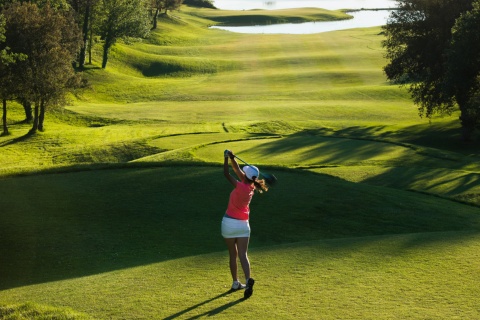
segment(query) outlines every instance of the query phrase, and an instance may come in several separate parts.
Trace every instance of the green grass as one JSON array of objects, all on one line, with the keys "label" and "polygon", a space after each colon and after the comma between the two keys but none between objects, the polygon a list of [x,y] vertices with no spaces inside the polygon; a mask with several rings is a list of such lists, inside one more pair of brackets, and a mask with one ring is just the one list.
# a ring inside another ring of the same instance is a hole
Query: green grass
[{"label": "green grass", "polygon": [[[479,295],[477,262],[480,243],[480,176],[478,143],[460,144],[458,115],[428,121],[421,119],[404,89],[385,82],[381,28],[359,29],[309,35],[241,35],[207,28],[212,24],[252,20],[315,19],[324,11],[312,9],[273,11],[267,19],[261,11],[219,11],[186,8],[160,17],[159,28],[147,40],[116,44],[106,70],[99,69],[100,45],[96,45],[94,63],[86,72],[93,87],[64,110],[48,110],[45,131],[30,137],[19,104],[9,104],[10,136],[0,137],[0,315],[0,319],[195,319],[199,318],[324,319],[479,319],[480,311],[475,303]],[[241,292],[229,293],[228,254],[218,231],[230,190],[222,172],[223,152],[232,148],[240,157],[277,176],[280,182],[266,194],[255,195],[252,205],[250,256],[257,285],[253,298],[243,302]],[[345,15],[340,12],[326,12],[335,19]]]},{"label": "green grass", "polygon": [[[3,205],[1,240],[9,245],[1,248],[0,253],[7,263],[0,266],[3,281],[0,302],[5,303],[21,300],[56,306],[66,306],[96,318],[146,319],[167,317],[186,310],[226,292],[229,284],[226,253],[219,234],[219,223],[229,190],[219,167],[178,166],[172,167],[126,169],[29,176],[2,180],[1,194],[11,200]],[[252,204],[252,224],[251,255],[253,271],[259,281],[255,299],[239,305],[241,294],[228,294],[185,313],[190,316],[218,309],[226,317],[253,302],[251,314],[272,314],[287,318],[310,317],[328,305],[334,309],[327,318],[335,317],[344,303],[352,307],[345,316],[369,314],[362,305],[352,308],[364,299],[372,303],[382,296],[386,316],[396,305],[393,300],[397,293],[408,288],[410,279],[425,283],[404,298],[404,302],[413,304],[415,295],[429,297],[420,288],[438,292],[428,306],[440,315],[449,307],[448,286],[460,282],[462,286],[456,289],[466,299],[473,299],[478,292],[475,281],[462,281],[476,278],[474,258],[480,244],[477,232],[480,226],[478,209],[446,200],[347,182],[324,175],[274,170],[283,183],[265,195],[257,195]],[[23,190],[34,187],[35,201],[26,201]],[[282,304],[285,287],[291,287],[289,303]],[[434,273],[447,274],[460,273],[454,278],[431,277]],[[305,306],[288,315],[294,301]],[[411,307],[404,306],[400,313],[412,314]],[[189,201],[178,205],[178,197],[187,197]],[[438,259],[431,270],[427,267]],[[287,202],[281,200],[287,198],[297,199]],[[314,298],[322,292],[323,299]]]},{"label": "green grass", "polygon": [[[216,253],[167,261],[80,278],[43,284],[10,292],[13,297],[23,297],[57,304],[72,305],[79,309],[87,309],[93,315],[104,314],[105,318],[142,319],[160,318],[167,319],[254,317],[260,315],[273,319],[315,318],[321,313],[323,319],[349,319],[353,318],[374,319],[404,318],[419,319],[429,318],[442,319],[474,319],[479,315],[474,300],[479,293],[477,285],[478,273],[472,267],[476,262],[475,256],[479,248],[479,239],[468,234],[442,233],[421,234],[307,242],[252,250],[250,255],[257,275],[257,287],[253,298],[245,302],[241,301],[242,292],[228,293],[228,284],[224,285],[226,259],[224,253]],[[133,313],[140,308],[142,313]],[[198,285],[203,288],[194,291]],[[123,298],[116,298],[119,293]]]},{"label": "green grass", "polygon": [[57,308],[36,304],[30,303],[25,304],[15,304],[3,306],[0,306],[0,319],[28,319],[51,320],[87,320],[91,318],[84,314],[79,313],[67,308]]}]

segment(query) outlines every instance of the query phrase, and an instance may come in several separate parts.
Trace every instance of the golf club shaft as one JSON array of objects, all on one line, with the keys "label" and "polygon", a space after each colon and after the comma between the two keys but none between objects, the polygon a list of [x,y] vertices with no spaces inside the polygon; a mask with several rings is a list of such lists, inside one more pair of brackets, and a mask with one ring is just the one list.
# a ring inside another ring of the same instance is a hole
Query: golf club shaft
[{"label": "golf club shaft", "polygon": [[235,159],[236,158],[245,164],[249,166],[251,165],[249,164],[245,161],[238,157],[239,156],[234,155]]}]

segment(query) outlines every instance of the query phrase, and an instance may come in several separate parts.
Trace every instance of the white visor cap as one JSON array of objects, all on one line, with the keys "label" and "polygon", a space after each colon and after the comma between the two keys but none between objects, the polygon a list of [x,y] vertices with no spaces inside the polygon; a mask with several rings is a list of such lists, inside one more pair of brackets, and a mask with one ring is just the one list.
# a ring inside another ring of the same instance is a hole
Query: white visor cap
[{"label": "white visor cap", "polygon": [[243,169],[243,171],[248,179],[250,180],[254,180],[254,177],[258,178],[260,174],[260,172],[258,168],[254,166],[244,166]]}]

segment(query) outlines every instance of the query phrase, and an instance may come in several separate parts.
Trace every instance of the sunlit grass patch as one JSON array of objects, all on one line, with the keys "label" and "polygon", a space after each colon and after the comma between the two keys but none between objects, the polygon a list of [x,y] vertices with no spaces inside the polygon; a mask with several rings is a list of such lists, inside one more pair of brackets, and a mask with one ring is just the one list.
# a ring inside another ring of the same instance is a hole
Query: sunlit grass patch
[{"label": "sunlit grass patch", "polygon": [[[85,93],[85,97],[92,102],[98,101],[135,102],[158,100],[207,100],[226,99],[233,96],[243,100],[255,96],[262,99],[331,99],[343,96],[341,92],[329,91],[340,89],[350,90],[350,99],[363,99],[376,96],[378,91],[391,92],[387,95],[402,93],[395,87],[389,87],[380,71],[385,62],[380,45],[382,37],[377,31],[354,31],[299,36],[287,35],[247,35],[211,32],[210,35],[215,42],[204,41],[187,43],[173,43],[168,46],[153,45],[146,42],[118,43],[112,51],[107,70],[89,70],[95,91]],[[175,28],[192,31],[190,24],[174,24]],[[203,30],[198,36],[202,39],[208,39],[207,34]],[[173,79],[172,74],[188,78]]]},{"label": "sunlit grass patch", "polygon": [[205,133],[185,134],[181,134],[169,136],[161,137],[154,139],[149,142],[151,145],[156,146],[163,148],[170,149],[177,149],[212,143],[216,143],[224,141],[232,141],[244,139],[250,139],[256,136],[242,133],[236,134],[230,134],[225,132],[223,133]]},{"label": "sunlit grass patch", "polygon": [[222,148],[234,150],[239,155],[245,155],[245,159],[255,159],[255,162],[259,164],[283,165],[288,166],[297,165],[336,165],[374,162],[378,163],[401,162],[406,160],[413,161],[416,157],[420,162],[421,158],[414,151],[408,148],[388,143],[362,140],[337,138],[333,137],[313,136],[306,134],[299,134],[297,135],[291,135],[283,138],[263,140],[233,141],[220,144],[211,145],[198,149],[195,153],[199,158],[211,160],[213,155],[219,154]]}]

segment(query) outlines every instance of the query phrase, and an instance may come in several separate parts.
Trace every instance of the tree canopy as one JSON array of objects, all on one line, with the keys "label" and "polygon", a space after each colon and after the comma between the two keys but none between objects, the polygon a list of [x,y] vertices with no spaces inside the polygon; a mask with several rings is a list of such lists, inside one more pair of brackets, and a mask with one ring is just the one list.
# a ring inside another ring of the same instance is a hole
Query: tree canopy
[{"label": "tree canopy", "polygon": [[[99,36],[103,42],[103,54],[102,67],[106,68],[109,51],[119,38],[142,37],[148,35],[150,20],[147,0],[35,0],[30,2],[11,0],[0,0],[0,77],[2,85],[0,89],[0,97],[3,103],[4,132],[7,132],[6,121],[6,104],[8,100],[18,100],[24,107],[27,121],[33,121],[32,132],[43,129],[43,124],[46,108],[64,103],[66,92],[75,87],[84,84],[74,69],[77,61],[79,68],[83,69],[88,51],[91,60],[91,49],[94,37]],[[182,0],[172,0],[164,3],[166,9],[171,9],[180,4]],[[32,105],[36,114],[32,116]]]},{"label": "tree canopy", "polygon": [[152,29],[156,29],[157,27],[157,20],[159,13],[164,9],[166,14],[168,10],[174,10],[179,8],[183,2],[183,0],[150,0],[151,10],[152,8],[153,14],[153,24]]},{"label": "tree canopy", "polygon": [[455,98],[462,109],[462,113],[461,118],[462,122],[471,122],[470,126],[472,129],[480,124],[480,1],[478,0],[473,3],[473,9],[463,14],[456,22],[452,30],[452,41],[446,57],[446,77],[445,82],[447,94]]},{"label": "tree canopy", "polygon": [[9,133],[7,123],[7,100],[14,98],[17,93],[18,95],[18,85],[15,81],[15,72],[14,67],[15,63],[26,59],[26,55],[22,53],[13,53],[7,45],[5,33],[6,31],[6,20],[3,14],[0,14],[0,78],[1,82],[0,91],[0,100],[2,100],[2,109],[3,135],[7,135]]},{"label": "tree canopy", "polygon": [[99,33],[104,42],[103,49],[103,53],[102,68],[106,68],[108,58],[108,54],[111,48],[120,37],[143,37],[147,35],[149,31],[149,20],[146,3],[142,0],[101,0],[102,11],[102,15],[99,22]]},{"label": "tree canopy", "polygon": [[452,41],[452,29],[460,16],[472,9],[472,0],[398,0],[398,10],[393,11],[384,29],[386,35],[386,39],[383,44],[386,49],[386,57],[389,61],[384,70],[389,80],[407,85],[414,102],[419,106],[419,112],[421,116],[431,117],[435,114],[453,113],[459,106],[461,113],[461,122],[463,130],[463,140],[469,140],[474,129],[475,125],[466,109],[465,101],[461,96],[452,94],[453,90],[446,90],[448,64],[447,59]]},{"label": "tree canopy", "polygon": [[29,3],[14,3],[6,8],[3,12],[6,18],[6,43],[13,53],[26,54],[26,59],[15,63],[16,97],[35,103],[35,114],[32,132],[43,129],[43,121],[46,108],[63,102],[68,87],[72,87],[76,79],[72,64],[80,44],[80,33],[69,12],[61,10],[56,10],[48,6],[40,8],[35,4]]}]

